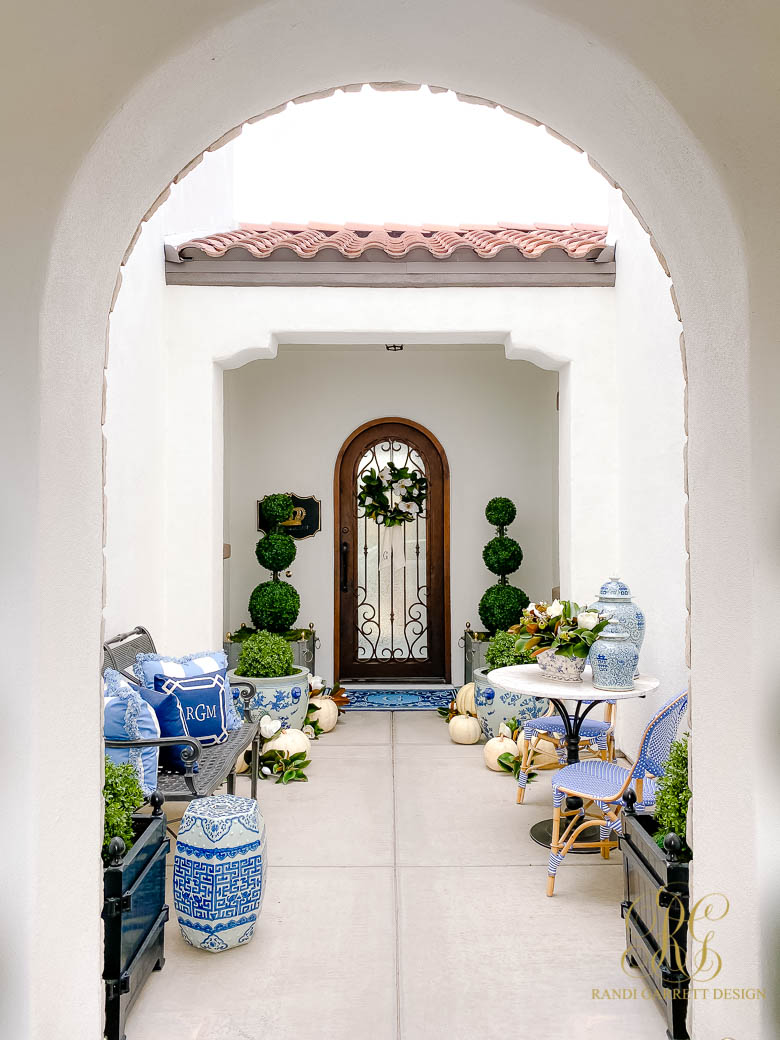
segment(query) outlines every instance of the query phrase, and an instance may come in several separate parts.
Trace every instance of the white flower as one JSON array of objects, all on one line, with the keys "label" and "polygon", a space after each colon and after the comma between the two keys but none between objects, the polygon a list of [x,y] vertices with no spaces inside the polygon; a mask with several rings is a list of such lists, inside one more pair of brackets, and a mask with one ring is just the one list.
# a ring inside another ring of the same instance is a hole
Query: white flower
[{"label": "white flower", "polygon": [[281,728],[282,724],[280,720],[274,719],[269,715],[265,715],[261,720],[260,725],[260,733],[263,738],[267,740],[272,738]]},{"label": "white flower", "polygon": [[559,617],[563,612],[564,608],[562,603],[557,598],[547,609],[547,613],[550,618]]},{"label": "white flower", "polygon": [[394,494],[399,495],[403,492],[404,488],[403,482],[397,482],[393,484],[391,489]]},{"label": "white flower", "polygon": [[315,739],[315,732],[313,726],[309,725],[305,725],[302,730],[304,735],[311,739]]},{"label": "white flower", "polygon": [[310,690],[315,691],[321,690],[325,686],[325,682],[323,678],[317,675],[309,675],[309,686]]},{"label": "white flower", "polygon": [[417,503],[411,502],[409,505],[409,511],[412,515],[416,515],[420,512],[420,508]]},{"label": "white flower", "polygon": [[578,616],[578,626],[591,631],[599,622],[600,618],[597,611],[583,611]]},{"label": "white flower", "polygon": [[376,518],[376,522],[379,526],[384,524],[384,516],[381,514],[377,514]]},{"label": "white flower", "polygon": [[272,775],[272,770],[267,766],[262,766],[260,771],[264,776],[268,776]]},{"label": "white flower", "polygon": [[391,472],[389,466],[386,465],[378,474],[380,479],[385,486],[389,483],[391,476]]},{"label": "white flower", "polygon": [[498,729],[498,735],[505,737],[512,738],[512,732],[505,722],[502,722]]}]

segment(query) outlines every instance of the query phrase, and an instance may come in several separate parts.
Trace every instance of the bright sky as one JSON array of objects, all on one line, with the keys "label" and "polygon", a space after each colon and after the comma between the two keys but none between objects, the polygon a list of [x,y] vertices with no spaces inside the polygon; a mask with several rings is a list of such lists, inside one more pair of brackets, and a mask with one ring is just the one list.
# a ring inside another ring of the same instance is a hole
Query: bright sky
[{"label": "bright sky", "polygon": [[587,159],[538,128],[496,109],[459,102],[454,93],[432,94],[425,86],[418,91],[384,92],[365,87],[361,91],[297,105],[289,104],[285,111],[245,128],[235,142],[235,201],[238,220],[261,223],[280,219],[301,223],[316,220],[332,223],[495,223],[499,221],[608,224],[608,185],[587,163]]}]

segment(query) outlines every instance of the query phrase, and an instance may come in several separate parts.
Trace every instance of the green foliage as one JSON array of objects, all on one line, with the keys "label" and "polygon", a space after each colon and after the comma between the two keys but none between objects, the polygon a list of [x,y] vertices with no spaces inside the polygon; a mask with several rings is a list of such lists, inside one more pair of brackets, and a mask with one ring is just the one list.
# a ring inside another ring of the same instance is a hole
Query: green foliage
[{"label": "green foliage", "polygon": [[267,522],[271,525],[278,525],[290,519],[293,513],[293,503],[292,499],[289,495],[281,493],[267,495],[261,504],[261,511]]},{"label": "green foliage", "polygon": [[236,670],[236,676],[264,678],[281,677],[294,674],[295,669],[292,646],[281,636],[262,630],[249,637],[243,644]]},{"label": "green foliage", "polygon": [[516,508],[513,502],[507,498],[503,497],[495,497],[489,501],[485,509],[486,520],[492,525],[503,529],[513,522],[516,516]]},{"label": "green foliage", "polygon": [[118,765],[106,756],[105,763],[105,782],[103,792],[105,802],[104,811],[104,833],[102,856],[104,864],[108,864],[108,847],[112,838],[117,837],[121,838],[129,851],[134,842],[132,815],[144,803],[144,795],[134,768],[130,762]]},{"label": "green foliage", "polygon": [[304,727],[310,727],[314,735],[309,738],[317,740],[324,731],[323,731],[322,727],[314,716],[318,709],[317,705],[310,704],[308,706],[306,716],[304,722]]},{"label": "green foliage", "polygon": [[[498,757],[497,762],[500,767],[507,772],[511,772],[516,780],[521,770],[522,762],[522,755],[513,756],[510,752],[506,752]],[[538,774],[534,771],[530,771],[527,776],[527,783],[531,783],[536,779]]]},{"label": "green foliage", "polygon": [[486,664],[490,669],[532,663],[533,659],[529,653],[517,647],[518,638],[516,634],[505,631],[498,631],[488,647],[485,656]]},{"label": "green foliage", "polygon": [[390,462],[378,473],[373,467],[363,475],[358,493],[358,503],[364,510],[366,516],[387,527],[400,526],[407,522],[411,522],[423,510],[427,489],[427,479],[417,471],[407,466],[400,467]]},{"label": "green foliage", "polygon": [[279,531],[271,531],[259,540],[256,547],[256,557],[261,566],[275,573],[287,569],[296,557],[296,546],[295,541],[289,534]]},{"label": "green foliage", "polygon": [[504,630],[519,622],[523,609],[529,604],[529,599],[523,590],[513,586],[504,584],[496,584],[487,590],[480,601],[479,608],[479,615],[482,623],[489,632],[494,633],[499,629]]},{"label": "green foliage", "polygon": [[673,831],[682,841],[684,850],[690,856],[690,851],[685,841],[688,806],[691,796],[688,778],[688,746],[689,734],[685,733],[682,739],[673,742],[663,776],[659,779],[656,794],[655,818],[658,828],[655,837],[657,843],[662,849],[664,838]]},{"label": "green foliage", "polygon": [[286,784],[297,781],[307,783],[308,779],[304,771],[312,762],[306,758],[305,752],[298,752],[291,755],[279,749],[275,749],[261,755],[259,761],[260,777],[266,779],[271,776],[276,776],[276,783]]},{"label": "green foliage", "polygon": [[553,604],[537,603],[531,608],[524,609],[516,644],[518,649],[530,653],[533,659],[546,649],[554,650],[559,657],[586,659],[593,644],[609,622],[609,618],[586,608],[580,608],[576,602],[568,600],[556,600]]},{"label": "green foliage", "polygon": [[523,552],[518,542],[511,538],[501,534],[489,541],[483,549],[483,560],[488,570],[497,575],[506,575],[512,573],[518,569],[522,562]]},{"label": "green foliage", "polygon": [[271,580],[257,586],[252,593],[249,603],[250,615],[257,628],[277,633],[285,632],[292,627],[297,618],[300,608],[300,598],[296,589],[289,583]]}]

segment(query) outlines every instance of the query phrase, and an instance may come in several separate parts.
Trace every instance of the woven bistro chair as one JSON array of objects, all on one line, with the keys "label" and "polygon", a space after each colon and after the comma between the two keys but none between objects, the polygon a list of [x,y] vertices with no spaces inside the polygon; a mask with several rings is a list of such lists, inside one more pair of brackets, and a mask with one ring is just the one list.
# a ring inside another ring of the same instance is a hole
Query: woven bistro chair
[{"label": "woven bistro chair", "polygon": [[[566,731],[563,719],[556,712],[524,722],[521,752],[522,756],[521,767],[517,775],[517,802],[523,804],[529,775],[534,767],[538,769],[548,769],[566,765],[567,759]],[[613,762],[615,757],[614,727],[616,712],[615,701],[605,701],[604,720],[599,720],[588,717],[582,723],[580,733],[579,756],[594,756],[605,762]],[[536,763],[540,755],[549,758],[551,753],[539,747],[541,741],[552,743],[555,760],[541,765]],[[584,701],[586,705],[592,702]]]},{"label": "woven bistro chair", "polygon": [[[600,848],[602,857],[608,859],[611,850],[618,845],[613,836],[622,834],[621,815],[624,795],[630,787],[636,795],[635,812],[648,813],[654,809],[657,780],[663,773],[681,719],[687,707],[687,691],[666,703],[651,720],[645,730],[634,766],[628,769],[614,762],[591,760],[566,766],[553,778],[553,822],[552,841],[548,867],[547,896],[553,896],[557,868],[582,831],[597,822],[600,826],[599,842],[578,842],[580,848]],[[571,808],[562,809],[564,799],[574,799]],[[561,834],[562,819],[566,827]]]}]

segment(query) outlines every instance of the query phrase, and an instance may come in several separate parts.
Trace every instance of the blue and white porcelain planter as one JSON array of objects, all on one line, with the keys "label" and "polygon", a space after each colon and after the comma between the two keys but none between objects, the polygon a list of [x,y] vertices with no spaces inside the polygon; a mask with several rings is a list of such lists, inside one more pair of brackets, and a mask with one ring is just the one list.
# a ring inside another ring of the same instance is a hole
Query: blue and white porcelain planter
[{"label": "blue and white porcelain planter", "polygon": [[473,674],[475,707],[482,731],[486,739],[497,737],[500,725],[512,718],[517,718],[520,723],[543,714],[547,706],[547,699],[514,693],[488,680],[488,673],[491,669],[486,667],[475,670]]},{"label": "blue and white porcelain planter", "polygon": [[635,646],[639,656],[645,635],[646,623],[645,615],[638,605],[633,602],[630,588],[619,577],[612,577],[600,587],[598,600],[589,608],[610,617],[621,625],[628,633],[629,637]]},{"label": "blue and white porcelain planter", "polygon": [[633,681],[638,660],[638,651],[627,630],[615,621],[606,626],[591,648],[589,656],[592,672],[593,687],[600,690],[617,692],[634,690]]},{"label": "blue and white porcelain planter", "polygon": [[251,721],[257,721],[266,714],[282,722],[283,728],[292,729],[302,729],[307,711],[309,691],[309,670],[305,668],[296,668],[295,674],[289,676],[270,678],[265,677],[237,676],[234,671],[227,672],[229,681],[246,678],[256,687],[257,693],[248,706]]},{"label": "blue and white porcelain planter", "polygon": [[555,649],[548,649],[539,654],[535,659],[542,675],[546,678],[561,682],[581,682],[587,659],[583,658],[560,656]]},{"label": "blue and white porcelain planter", "polygon": [[193,799],[182,818],[177,837],[173,877],[174,905],[183,939],[190,945],[208,952],[215,953],[246,944],[252,937],[265,892],[267,867],[265,823],[255,799],[226,795]]}]

